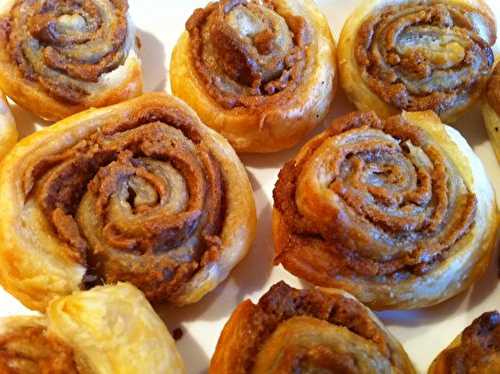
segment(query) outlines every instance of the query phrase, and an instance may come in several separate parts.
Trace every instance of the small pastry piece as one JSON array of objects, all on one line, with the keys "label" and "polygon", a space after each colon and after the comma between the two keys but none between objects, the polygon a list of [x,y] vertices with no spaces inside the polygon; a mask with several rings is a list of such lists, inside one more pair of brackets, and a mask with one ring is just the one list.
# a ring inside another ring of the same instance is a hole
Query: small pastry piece
[{"label": "small pastry piece", "polygon": [[469,326],[443,351],[436,358],[429,369],[428,374],[453,374],[457,373],[470,374],[491,374],[500,372],[500,314],[495,311],[485,313],[478,318]]},{"label": "small pastry piece", "polygon": [[21,106],[47,120],[58,120],[91,107],[100,107],[120,102],[142,94],[142,73],[140,61],[134,50],[135,31],[128,15],[128,0],[87,0],[83,1],[71,0],[8,0],[3,2],[0,8],[0,88]]},{"label": "small pastry piece", "polygon": [[246,171],[227,141],[215,132],[202,124],[194,112],[180,100],[165,94],[147,94],[127,102],[104,108],[85,111],[25,138],[7,156],[0,171],[0,243],[0,283],[30,308],[43,310],[53,297],[66,295],[81,287],[91,287],[96,284],[128,281],[142,290],[151,301],[168,302],[180,305],[196,302],[226,278],[233,267],[245,256],[254,238],[256,217],[253,195]]},{"label": "small pastry piece", "polygon": [[481,95],[492,70],[494,59],[492,49],[496,39],[496,24],[494,15],[483,0],[367,0],[362,3],[346,22],[340,36],[338,55],[341,83],[350,100],[362,111],[374,110],[378,115],[385,118],[403,111],[435,111],[444,122],[454,121],[472,106]]},{"label": "small pastry piece", "polygon": [[142,293],[130,284],[120,283],[116,285],[97,287],[90,291],[76,292],[72,295],[55,300],[48,306],[47,317],[23,317],[19,316],[0,319],[0,372],[6,374],[121,374],[129,373],[174,374],[185,373],[184,365],[173,340],[162,321],[156,314]]},{"label": "small pastry piece", "polygon": [[498,161],[500,164],[500,65],[498,63],[488,84],[486,91],[486,97],[482,105],[482,112],[486,127],[490,140]]},{"label": "small pastry piece", "polygon": [[209,374],[237,374],[320,373],[346,373],[411,374],[415,371],[404,349],[370,310],[345,291],[333,289],[326,293],[315,289],[303,290],[296,290],[281,282],[273,286],[255,305],[249,299],[241,303],[236,309],[225,326],[219,339],[209,370]]},{"label": "small pastry piece", "polygon": [[173,52],[170,72],[172,92],[187,102],[198,114],[203,122],[225,136],[238,152],[272,152],[291,147],[301,140],[308,131],[323,121],[329,109],[336,85],[335,46],[327,21],[312,0],[220,0],[194,12],[186,24],[186,28]]},{"label": "small pastry piece", "polygon": [[457,131],[442,124],[434,111],[406,113],[382,121],[372,112],[350,114],[335,120],[330,128],[307,143],[293,160],[287,162],[280,172],[274,192],[273,232],[277,262],[297,276],[317,285],[345,289],[373,309],[409,309],[437,304],[464,290],[483,274],[491,258],[497,229],[496,205],[494,191],[479,159]]},{"label": "small pastry piece", "polygon": [[15,121],[5,97],[1,92],[0,94],[0,161],[4,158],[7,153],[14,147],[18,138],[18,134]]}]

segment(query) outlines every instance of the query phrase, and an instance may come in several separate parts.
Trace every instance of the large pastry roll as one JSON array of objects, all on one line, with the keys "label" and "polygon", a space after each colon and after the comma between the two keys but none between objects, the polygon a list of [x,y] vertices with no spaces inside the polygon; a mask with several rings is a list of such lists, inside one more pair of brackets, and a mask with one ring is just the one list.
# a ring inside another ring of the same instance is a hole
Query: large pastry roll
[{"label": "large pastry roll", "polygon": [[0,171],[0,243],[0,281],[5,288],[29,307],[42,311],[53,297],[68,294],[79,288],[88,288],[101,283],[130,282],[142,290],[152,302],[169,302],[180,305],[196,302],[228,276],[229,272],[246,254],[253,240],[256,222],[254,200],[246,172],[233,150],[224,138],[202,124],[194,112],[178,99],[162,94],[149,94],[106,108],[89,110],[71,117],[22,140],[6,158]]},{"label": "large pastry roll", "polygon": [[122,374],[129,373],[178,374],[185,373],[184,365],[172,339],[162,321],[156,314],[142,293],[129,284],[120,283],[113,286],[105,286],[97,287],[90,291],[81,291],[53,301],[48,308],[46,317],[28,316],[17,316],[0,319],[0,372],[6,374]]},{"label": "large pastry roll", "polygon": [[335,47],[327,21],[312,0],[221,0],[210,4],[205,9],[197,9],[186,23],[186,28],[173,52],[170,72],[172,91],[188,103],[198,114],[205,123],[226,137],[238,152],[270,152],[291,147],[303,138],[306,133],[324,119],[332,101],[336,84]]},{"label": "large pastry roll", "polygon": [[496,24],[494,15],[483,0],[366,0],[346,21],[340,37],[338,54],[341,84],[351,101],[362,111],[374,110],[378,115],[384,118],[402,111],[435,111],[443,121],[454,121],[474,104],[482,93],[492,69],[494,58],[491,48],[496,41]]},{"label": "large pastry roll", "polygon": [[361,374],[376,373],[411,374],[415,371],[404,349],[370,310],[349,294],[341,290],[332,289],[327,293],[315,289],[303,290],[294,289],[281,282],[273,286],[255,305],[249,299],[241,303],[235,310],[226,324],[220,337],[209,370],[209,374],[230,374],[327,373],[352,373]]},{"label": "large pastry roll", "polygon": [[120,102],[142,94],[142,73],[140,61],[134,49],[135,31],[128,14],[128,0],[4,0],[0,6],[0,88],[20,105],[47,120],[58,120],[91,107],[100,107]]},{"label": "large pastry roll", "polygon": [[500,372],[500,314],[495,311],[483,314],[475,320],[458,336],[453,341],[447,348],[440,353],[434,361],[429,369],[428,374],[452,374],[456,373],[473,374],[491,374]]},{"label": "large pastry roll", "polygon": [[349,114],[334,121],[330,128],[307,143],[294,159],[286,163],[280,172],[274,192],[273,232],[277,261],[294,274],[319,286],[344,288],[373,309],[407,309],[433,305],[449,298],[470,286],[485,270],[492,255],[497,227],[494,191],[479,159],[457,131],[442,124],[434,112],[408,112],[381,121],[373,112]]},{"label": "large pastry roll", "polygon": [[7,153],[13,148],[18,138],[18,134],[15,121],[5,97],[1,92],[0,94],[0,161],[4,158]]},{"label": "large pastry roll", "polygon": [[482,112],[487,132],[499,163],[500,163],[500,64],[497,64],[493,74],[488,84],[486,91],[485,99],[482,105]]}]

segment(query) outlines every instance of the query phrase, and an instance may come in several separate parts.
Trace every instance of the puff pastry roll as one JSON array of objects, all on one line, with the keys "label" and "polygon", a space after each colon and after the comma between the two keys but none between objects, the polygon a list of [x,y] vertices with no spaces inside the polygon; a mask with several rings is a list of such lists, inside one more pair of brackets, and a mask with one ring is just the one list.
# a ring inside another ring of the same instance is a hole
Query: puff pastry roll
[{"label": "puff pastry roll", "polygon": [[500,64],[497,64],[493,74],[488,84],[486,91],[486,97],[482,105],[482,112],[485,124],[490,140],[498,161],[500,164]]},{"label": "puff pastry roll", "polygon": [[346,21],[340,37],[338,54],[341,84],[351,101],[362,111],[374,110],[378,115],[385,118],[401,111],[421,111],[434,110],[444,122],[455,120],[471,107],[481,95],[492,70],[494,58],[491,48],[496,41],[496,24],[494,15],[483,0],[367,0]]},{"label": "puff pastry roll", "polygon": [[120,102],[142,94],[142,73],[140,60],[134,50],[135,32],[128,14],[128,0],[5,0],[0,7],[0,88],[20,105],[28,110],[45,119],[55,121],[91,107],[100,107]]},{"label": "puff pastry roll", "polygon": [[500,315],[497,311],[485,313],[478,318],[469,326],[443,351],[438,356],[434,361],[428,371],[429,374],[451,374],[456,373],[473,374],[487,374],[500,372]]},{"label": "puff pastry roll", "polygon": [[18,138],[18,134],[15,121],[5,97],[1,92],[0,95],[0,162],[8,152],[12,149],[16,142]]},{"label": "puff pastry roll", "polygon": [[186,28],[173,52],[170,71],[172,92],[187,102],[198,114],[203,122],[225,136],[238,152],[272,152],[291,147],[304,137],[306,133],[325,119],[333,97],[336,84],[335,47],[327,21],[312,0],[221,0],[210,4],[205,9],[197,9],[186,23]]},{"label": "puff pastry roll", "polygon": [[223,330],[210,365],[209,374],[241,374],[250,373],[257,374],[290,373],[354,373],[359,374],[378,373],[411,374],[415,371],[404,349],[370,310],[345,291],[332,289],[327,294],[315,289],[297,290],[281,282],[273,286],[255,305],[249,299],[241,303],[233,313]]},{"label": "puff pastry roll", "polygon": [[254,238],[256,221],[254,200],[246,172],[229,143],[214,131],[203,125],[193,111],[178,99],[164,94],[149,94],[109,107],[85,111],[25,138],[8,155],[0,171],[0,243],[0,281],[5,288],[29,307],[42,311],[53,297],[66,295],[81,287],[88,288],[96,284],[128,281],[142,290],[150,301],[169,302],[179,305],[196,302],[228,276],[229,272],[246,254]]},{"label": "puff pastry roll", "polygon": [[116,285],[97,287],[90,291],[76,292],[72,295],[55,300],[48,306],[47,317],[19,316],[0,319],[0,372],[7,374],[123,374],[127,373],[176,374],[185,373],[184,365],[176,349],[175,344],[162,321],[156,314],[142,293],[129,284],[121,283]]},{"label": "puff pastry roll", "polygon": [[276,263],[281,263],[292,273],[317,285],[345,289],[373,309],[407,309],[433,305],[451,297],[470,286],[485,270],[492,255],[497,228],[494,190],[479,159],[457,131],[442,124],[434,111],[406,113],[381,120],[372,112],[349,114],[334,121],[330,128],[307,143],[294,159],[286,163],[280,172],[274,191],[273,234],[276,252]]}]

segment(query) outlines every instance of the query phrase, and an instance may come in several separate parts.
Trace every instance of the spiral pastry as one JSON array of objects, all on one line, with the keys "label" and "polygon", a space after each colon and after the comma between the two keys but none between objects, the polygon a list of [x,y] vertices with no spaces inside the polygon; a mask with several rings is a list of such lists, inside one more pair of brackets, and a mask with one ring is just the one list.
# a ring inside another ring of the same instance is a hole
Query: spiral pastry
[{"label": "spiral pastry", "polygon": [[15,121],[13,117],[8,104],[4,95],[0,91],[0,161],[4,158],[7,153],[13,148],[18,138],[18,134]]},{"label": "spiral pastry", "polygon": [[203,125],[192,111],[181,101],[163,94],[148,94],[133,100],[98,110],[90,110],[66,119],[21,141],[8,156],[0,172],[0,204],[3,210],[0,220],[0,280],[7,289],[29,307],[41,310],[55,296],[67,294],[81,287],[91,287],[96,284],[128,281],[142,290],[151,301],[167,301],[180,305],[195,302],[218,285],[247,252],[254,236],[256,216],[254,202],[246,172],[229,144],[220,136]]},{"label": "spiral pastry", "polygon": [[462,373],[467,374],[471,373],[478,374],[483,374],[496,373],[500,371],[500,314],[496,311],[483,314],[475,320],[443,351],[436,358],[429,369],[428,374],[443,374]]},{"label": "spiral pastry", "polygon": [[351,101],[362,111],[374,110],[379,116],[386,118],[401,111],[435,111],[443,121],[454,121],[472,106],[481,95],[491,73],[494,57],[491,49],[496,39],[496,25],[493,13],[482,0],[370,0],[364,2],[345,23],[339,42],[339,63],[341,83]]},{"label": "spiral pastry", "polygon": [[399,373],[411,374],[415,371],[404,349],[370,310],[345,291],[333,289],[326,293],[315,289],[297,290],[281,282],[273,286],[255,305],[249,299],[241,303],[235,310],[226,324],[219,339],[209,370],[209,374],[233,374],[314,373],[318,372],[339,373]]},{"label": "spiral pastry", "polygon": [[485,99],[482,105],[482,112],[485,124],[490,140],[498,161],[500,164],[500,64],[497,64],[495,68],[492,76],[488,84],[486,91]]},{"label": "spiral pastry", "polygon": [[128,16],[128,0],[9,0],[0,10],[0,88],[20,105],[47,120],[58,120],[90,107],[100,107],[120,102],[142,94],[142,74],[140,61],[134,50],[135,31]]},{"label": "spiral pastry", "polygon": [[194,12],[186,24],[186,29],[173,52],[170,73],[173,93],[187,102],[199,115],[204,123],[218,131],[230,141],[238,152],[271,152],[293,146],[312,128],[321,122],[326,115],[334,95],[335,81],[335,46],[327,21],[312,0],[220,0]]},{"label": "spiral pastry", "polygon": [[72,295],[52,301],[48,308],[46,317],[18,316],[0,319],[0,372],[4,374],[97,374],[142,373],[185,373],[184,365],[176,349],[175,344],[162,321],[156,314],[141,292],[129,284],[121,283],[114,286],[97,287],[91,291],[77,292]]},{"label": "spiral pastry", "polygon": [[432,305],[449,298],[466,288],[483,273],[491,257],[497,227],[494,191],[478,158],[457,131],[443,125],[432,111],[407,113],[381,121],[373,112],[350,114],[335,120],[330,128],[307,143],[293,160],[287,162],[280,172],[274,191],[273,233],[276,252],[276,263],[282,263],[290,272],[317,285],[345,289],[374,309],[407,309]]}]

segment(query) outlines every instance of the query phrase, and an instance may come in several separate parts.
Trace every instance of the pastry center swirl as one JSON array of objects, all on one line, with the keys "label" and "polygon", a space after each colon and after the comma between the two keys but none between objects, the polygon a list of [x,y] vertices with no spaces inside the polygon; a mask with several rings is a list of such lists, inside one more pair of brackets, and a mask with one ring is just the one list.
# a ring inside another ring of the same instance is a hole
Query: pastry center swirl
[{"label": "pastry center swirl", "polygon": [[320,242],[343,259],[352,270],[364,276],[389,275],[408,271],[419,274],[429,271],[434,264],[442,260],[455,243],[469,231],[472,225],[476,207],[476,198],[469,190],[453,163],[435,142],[421,130],[407,123],[400,117],[392,117],[384,123],[369,113],[352,115],[316,142],[304,159],[296,164],[288,163],[281,173],[275,192],[278,210],[283,214],[286,223],[293,233],[307,240]]},{"label": "pastry center swirl", "polygon": [[287,92],[292,91],[301,78],[306,60],[306,48],[310,41],[310,30],[304,18],[279,11],[271,1],[224,0],[210,5],[206,8],[196,10],[187,23],[186,27],[190,35],[191,51],[196,69],[212,96],[225,107],[230,108],[237,106],[253,106],[262,104],[264,99],[282,93],[276,100]]},{"label": "pastry center swirl", "polygon": [[439,114],[451,109],[464,105],[473,91],[478,89],[491,72],[494,59],[490,46],[481,37],[474,22],[478,12],[465,6],[431,2],[427,4],[420,2],[415,2],[402,6],[389,6],[368,18],[358,30],[355,54],[357,62],[362,71],[362,76],[372,91],[387,103],[401,109],[413,111],[434,110]]},{"label": "pastry center swirl", "polygon": [[11,333],[6,334],[0,337],[0,372],[7,374],[79,374],[74,358],[72,349],[68,347],[58,340],[48,336],[44,328],[40,327],[31,327],[19,329]]},{"label": "pastry center swirl", "polygon": [[199,133],[190,126],[189,121],[174,111],[160,110],[133,123],[105,126],[98,132],[66,151],[40,161],[30,168],[25,179],[25,191],[33,189],[36,200],[60,239],[67,244],[74,258],[89,268],[88,281],[93,282],[97,276],[106,282],[129,281],[139,287],[152,299],[172,294],[204,264],[217,258],[220,247],[219,235],[224,217],[224,182],[219,164],[203,141]]},{"label": "pastry center swirl", "polygon": [[126,46],[128,22],[127,17],[128,4],[126,0],[18,0],[13,7],[8,18],[4,22],[4,28],[7,33],[7,46],[12,60],[26,78],[37,82],[53,97],[75,104],[80,102],[91,93],[89,84],[96,83],[103,74],[113,70],[123,63],[127,55]]}]

